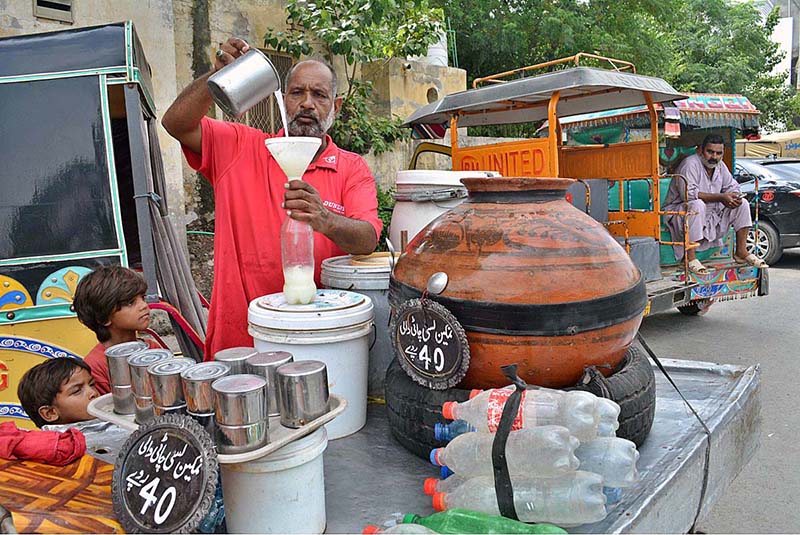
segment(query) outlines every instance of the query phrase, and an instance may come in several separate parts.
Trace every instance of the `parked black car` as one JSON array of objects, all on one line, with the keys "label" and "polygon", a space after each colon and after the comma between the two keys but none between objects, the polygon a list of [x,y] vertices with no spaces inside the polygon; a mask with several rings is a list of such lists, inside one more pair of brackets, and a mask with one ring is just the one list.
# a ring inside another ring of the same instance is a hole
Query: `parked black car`
[{"label": "parked black car", "polygon": [[752,252],[769,264],[774,264],[781,258],[784,249],[796,247],[800,247],[800,160],[751,159],[737,158],[734,175],[750,204],[752,214],[755,220],[755,181],[757,176],[759,196],[757,232],[752,230],[748,236],[748,251]]}]

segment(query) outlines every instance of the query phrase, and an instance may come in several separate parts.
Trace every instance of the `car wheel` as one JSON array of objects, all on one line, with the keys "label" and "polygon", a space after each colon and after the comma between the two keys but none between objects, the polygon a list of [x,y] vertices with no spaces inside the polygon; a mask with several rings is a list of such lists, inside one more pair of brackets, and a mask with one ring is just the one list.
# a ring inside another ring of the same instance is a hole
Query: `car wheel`
[{"label": "car wheel", "polygon": [[689,304],[677,307],[680,313],[689,316],[702,316],[707,313],[713,303],[713,299],[701,299],[690,302]]},{"label": "car wheel", "polygon": [[754,254],[769,265],[775,264],[781,257],[783,252],[780,243],[780,237],[777,231],[773,225],[766,221],[759,221],[756,230],[755,226],[748,232],[747,243],[747,252]]}]

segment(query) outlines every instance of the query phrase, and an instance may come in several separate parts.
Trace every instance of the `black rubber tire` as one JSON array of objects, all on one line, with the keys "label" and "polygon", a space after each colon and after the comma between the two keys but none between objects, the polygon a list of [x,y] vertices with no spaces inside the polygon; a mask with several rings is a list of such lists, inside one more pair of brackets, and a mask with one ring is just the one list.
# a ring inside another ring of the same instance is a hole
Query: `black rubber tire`
[{"label": "black rubber tire", "polygon": [[610,398],[620,406],[619,425],[616,436],[633,441],[638,447],[645,441],[652,427],[655,414],[656,397],[655,376],[651,365],[643,349],[635,342],[629,349],[625,357],[615,372],[607,378],[600,379],[596,377],[585,384],[579,384],[575,388],[591,392],[599,396],[603,396],[603,391],[607,389]]},{"label": "black rubber tire", "polygon": [[761,239],[757,241],[766,245],[766,248],[756,247],[755,238],[755,232],[753,228],[748,232],[747,245],[748,251],[760,258],[770,266],[778,262],[782,256],[783,252],[780,239],[780,235],[774,225],[767,221],[758,221],[758,231],[759,235],[763,236],[763,243]]},{"label": "black rubber tire", "polygon": [[431,449],[445,446],[447,442],[437,441],[434,437],[434,427],[436,423],[450,423],[441,414],[442,404],[447,401],[466,401],[469,397],[470,390],[454,388],[443,390],[432,390],[416,384],[401,367],[395,358],[387,369],[385,384],[385,397],[388,422],[393,437],[407,450],[424,459],[428,459]]},{"label": "black rubber tire", "polygon": [[693,301],[686,305],[676,307],[681,314],[689,316],[704,316],[708,311],[713,303],[713,299],[700,299],[702,300]]},{"label": "black rubber tire", "polygon": [[[445,446],[447,442],[437,441],[434,437],[434,427],[436,423],[449,423],[441,414],[441,406],[446,401],[466,401],[469,397],[470,390],[455,388],[438,391],[431,390],[414,383],[394,359],[387,370],[385,385],[385,394],[388,423],[393,437],[406,449],[424,459],[428,459],[431,449]],[[603,380],[610,398],[621,406],[617,436],[631,440],[638,446],[644,442],[652,426],[655,410],[655,376],[642,348],[633,344],[615,373]],[[596,377],[572,388],[588,391],[602,397],[604,389]]]}]

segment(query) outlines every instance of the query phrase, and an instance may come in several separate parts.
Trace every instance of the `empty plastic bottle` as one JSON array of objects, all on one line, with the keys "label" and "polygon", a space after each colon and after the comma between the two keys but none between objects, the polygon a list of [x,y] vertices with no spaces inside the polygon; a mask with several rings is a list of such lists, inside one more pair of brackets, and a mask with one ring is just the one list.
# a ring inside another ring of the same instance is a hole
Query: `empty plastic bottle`
[{"label": "empty plastic bottle", "polygon": [[446,466],[441,466],[440,473],[442,479],[446,479],[454,475],[454,472],[451,470]]},{"label": "empty plastic bottle", "polygon": [[425,495],[433,496],[436,492],[449,492],[467,480],[468,479],[454,474],[445,479],[430,478],[426,478],[424,482],[423,489]]},{"label": "empty plastic bottle", "polygon": [[[519,410],[511,429],[531,428],[546,425],[559,425],[565,427],[582,442],[591,440],[596,437],[599,420],[597,397],[590,393],[582,391],[563,391],[548,389],[524,390]],[[447,402],[443,404],[442,413],[446,419],[463,419],[480,431],[492,433],[496,431],[506,402],[513,390],[509,389],[492,389],[484,391],[473,391],[475,397],[463,403]]]},{"label": "empty plastic bottle", "polygon": [[367,525],[362,532],[364,534],[390,533],[401,534],[432,534],[437,532],[430,529],[426,526],[414,523],[402,523],[383,529],[374,525]]},{"label": "empty plastic bottle", "polygon": [[618,418],[620,413],[620,406],[611,399],[597,397],[599,420],[597,435],[599,437],[614,437],[619,426]]},{"label": "empty plastic bottle", "polygon": [[[574,452],[581,443],[564,427],[551,425],[513,431],[509,435],[506,447],[506,456],[509,468],[515,474],[525,474],[531,477],[557,477],[576,470],[580,464]],[[492,458],[493,434],[475,432],[462,434],[454,439],[445,447],[432,450],[430,457],[432,463],[440,466],[445,464],[458,475],[466,478],[493,474]]]},{"label": "empty plastic bottle", "polygon": [[454,508],[424,517],[411,514],[405,516],[402,521],[407,524],[418,524],[430,528],[437,533],[446,534],[564,534],[567,532],[557,526],[545,523],[535,524],[528,524],[500,516],[462,509]]},{"label": "empty plastic bottle", "polygon": [[580,461],[580,469],[596,473],[603,477],[604,483],[607,487],[627,487],[635,484],[638,479],[638,472],[636,464],[639,457],[639,453],[634,443],[628,440],[616,437],[601,437],[587,443],[581,444],[575,453]]},{"label": "empty plastic bottle", "polygon": [[[602,520],[606,515],[606,498],[602,491],[603,483],[601,476],[590,472],[579,471],[557,478],[517,478],[513,480],[515,508],[520,521],[527,522],[546,522],[564,526],[575,526]],[[495,515],[500,514],[496,496],[493,477],[482,476],[467,480],[451,492],[438,493],[433,496],[433,506],[438,512],[459,507]]]},{"label": "empty plastic bottle", "polygon": [[434,428],[434,435],[436,440],[445,441],[449,441],[462,434],[468,432],[472,432],[476,431],[476,428],[472,426],[464,420],[455,420],[448,424],[435,423]]}]

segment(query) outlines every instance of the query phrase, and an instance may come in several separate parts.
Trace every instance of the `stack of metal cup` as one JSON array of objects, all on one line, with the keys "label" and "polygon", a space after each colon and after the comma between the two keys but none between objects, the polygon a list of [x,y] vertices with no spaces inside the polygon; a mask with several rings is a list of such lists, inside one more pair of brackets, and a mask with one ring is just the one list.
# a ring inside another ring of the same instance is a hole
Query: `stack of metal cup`
[{"label": "stack of metal cup", "polygon": [[218,351],[214,356],[214,361],[223,362],[229,365],[230,369],[230,375],[244,374],[247,373],[245,365],[246,362],[249,357],[257,353],[256,349],[253,347],[234,347]]},{"label": "stack of metal cup", "polygon": [[327,372],[325,363],[313,360],[305,360],[281,365],[276,371],[279,395],[280,415],[280,421],[283,426],[291,428],[298,428],[320,417],[329,411],[329,394]]},{"label": "stack of metal cup", "polygon": [[130,371],[132,391],[135,405],[135,422],[139,424],[143,424],[150,421],[154,418],[154,413],[149,379],[147,372],[148,367],[156,363],[174,358],[172,352],[165,349],[148,349],[127,357],[127,361]]},{"label": "stack of metal cup", "polygon": [[114,410],[117,414],[129,415],[135,413],[135,406],[132,389],[130,369],[127,361],[128,357],[148,349],[148,343],[138,340],[114,345],[104,350],[109,372]]},{"label": "stack of metal cup", "polygon": [[278,400],[278,385],[276,371],[279,366],[293,361],[293,355],[285,351],[255,353],[246,360],[246,369],[247,373],[263,376],[267,382],[268,416],[280,416],[280,408]]},{"label": "stack of metal cup", "polygon": [[258,375],[248,374],[226,376],[216,380],[212,384],[216,421],[216,443],[218,452],[228,454],[243,453],[260,448],[269,442],[268,432],[269,428],[267,409],[266,379]]},{"label": "stack of metal cup", "polygon": [[230,372],[230,367],[222,362],[202,362],[185,369],[180,373],[187,409],[187,413],[202,425],[213,439],[216,435],[214,407],[214,397],[211,385],[217,379],[227,376]]},{"label": "stack of metal cup", "polygon": [[154,414],[158,416],[173,413],[184,414],[186,410],[186,403],[180,374],[184,370],[196,364],[195,360],[188,358],[174,358],[153,364],[147,368],[147,373],[150,384]]}]

